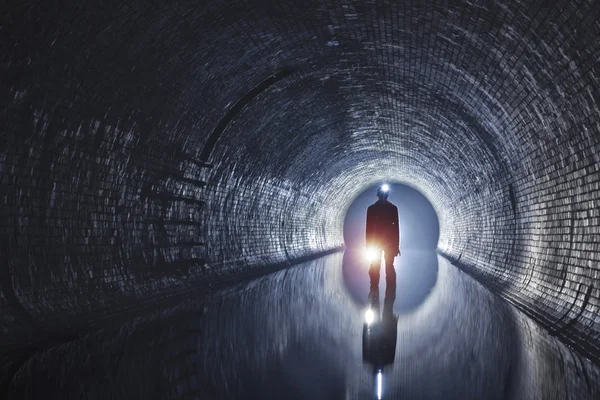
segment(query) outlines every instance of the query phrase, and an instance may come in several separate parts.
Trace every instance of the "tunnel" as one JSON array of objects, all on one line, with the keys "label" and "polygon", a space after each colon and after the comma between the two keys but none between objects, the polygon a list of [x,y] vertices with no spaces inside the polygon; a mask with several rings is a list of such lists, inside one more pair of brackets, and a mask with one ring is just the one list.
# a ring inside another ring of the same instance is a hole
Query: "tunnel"
[{"label": "tunnel", "polygon": [[[358,195],[379,182],[399,182],[414,188],[430,202],[440,222],[436,253],[452,267],[440,267],[436,280],[462,273],[491,293],[512,320],[531,319],[531,328],[573,351],[570,360],[582,370],[598,368],[600,353],[600,5],[592,1],[428,1],[280,0],[169,1],[39,2],[26,0],[5,2],[0,18],[0,261],[1,390],[10,392],[32,370],[31,361],[59,363],[58,351],[95,342],[106,330],[200,292],[218,299],[232,287],[264,281],[266,275],[300,277],[296,264],[337,257],[344,248],[343,224],[346,212]],[[592,372],[583,372],[582,386],[594,387]]]}]

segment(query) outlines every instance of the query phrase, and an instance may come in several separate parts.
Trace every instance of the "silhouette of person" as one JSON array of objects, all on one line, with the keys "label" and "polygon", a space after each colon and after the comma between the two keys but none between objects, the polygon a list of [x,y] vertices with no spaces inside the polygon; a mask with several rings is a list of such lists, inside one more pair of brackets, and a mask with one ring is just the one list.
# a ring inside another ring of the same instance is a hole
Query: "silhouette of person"
[{"label": "silhouette of person", "polygon": [[366,226],[366,243],[368,248],[375,249],[375,256],[370,265],[369,274],[371,278],[371,286],[378,286],[380,274],[381,253],[383,250],[386,272],[386,279],[388,283],[395,285],[396,281],[396,273],[394,267],[394,259],[396,255],[400,255],[400,236],[398,210],[396,206],[387,200],[389,195],[389,185],[382,185],[377,191],[378,201],[368,207],[367,211]]},{"label": "silhouette of person", "polygon": [[383,368],[394,363],[397,338],[397,325],[398,317],[393,314],[393,305],[396,297],[395,286],[389,285],[386,288],[383,311],[380,316],[379,291],[377,287],[372,287],[369,294],[369,306],[365,314],[365,321],[363,327],[363,361],[373,366],[373,376],[375,380],[376,393],[378,393],[378,398],[381,398],[383,375]]}]

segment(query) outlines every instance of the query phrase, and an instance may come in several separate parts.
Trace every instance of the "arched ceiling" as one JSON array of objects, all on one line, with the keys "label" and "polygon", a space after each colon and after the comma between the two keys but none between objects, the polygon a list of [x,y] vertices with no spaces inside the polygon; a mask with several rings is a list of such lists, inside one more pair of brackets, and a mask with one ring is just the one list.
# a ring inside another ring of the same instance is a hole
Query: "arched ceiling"
[{"label": "arched ceiling", "polygon": [[[600,73],[600,7],[592,1],[290,1],[190,1],[153,2],[129,0],[117,2],[87,3],[15,2],[0,17],[1,134],[0,168],[3,196],[2,260],[5,286],[0,290],[7,302],[33,304],[27,293],[54,293],[56,280],[80,287],[81,297],[93,285],[102,303],[107,289],[143,293],[145,285],[164,287],[220,275],[221,268],[239,272],[241,267],[282,262],[327,250],[340,244],[342,215],[354,197],[373,183],[388,179],[407,183],[420,189],[436,207],[442,227],[440,249],[521,290],[523,304],[539,298],[541,287],[557,289],[550,297],[564,302],[534,304],[539,315],[568,308],[589,292],[589,304],[599,305],[593,265],[600,251],[586,237],[597,234],[581,215],[592,216],[598,197]],[[158,285],[153,279],[174,273],[178,280]],[[49,310],[30,305],[38,319]],[[33,276],[45,287],[32,289]],[[585,302],[583,317],[594,315]],[[78,283],[82,276],[99,277]]]}]

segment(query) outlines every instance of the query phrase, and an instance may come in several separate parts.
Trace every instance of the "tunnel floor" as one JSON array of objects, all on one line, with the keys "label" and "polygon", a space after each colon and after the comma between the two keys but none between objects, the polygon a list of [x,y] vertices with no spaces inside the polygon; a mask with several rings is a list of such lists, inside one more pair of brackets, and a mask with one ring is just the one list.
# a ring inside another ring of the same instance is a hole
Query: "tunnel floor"
[{"label": "tunnel floor", "polygon": [[390,398],[424,399],[600,399],[600,369],[549,335],[528,318],[434,252],[406,250],[397,261],[396,289],[387,288],[383,274],[378,292],[370,292],[367,270],[359,253],[348,250],[343,254],[333,254],[197,299],[187,299],[178,306],[138,318],[120,326],[95,332],[73,341],[42,349],[21,365],[12,377],[8,398],[173,398],[229,399],[234,398],[344,399]]}]

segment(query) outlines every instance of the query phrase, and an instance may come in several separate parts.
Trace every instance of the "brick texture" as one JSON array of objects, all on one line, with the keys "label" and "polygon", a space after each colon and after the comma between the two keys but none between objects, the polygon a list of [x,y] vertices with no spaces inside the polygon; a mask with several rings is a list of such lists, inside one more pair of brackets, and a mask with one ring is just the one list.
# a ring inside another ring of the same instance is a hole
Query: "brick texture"
[{"label": "brick texture", "polygon": [[417,186],[434,204],[441,221],[440,251],[545,325],[550,331],[592,357],[599,355],[600,163],[600,6],[592,1],[458,1],[442,2],[224,1],[122,2],[39,4],[24,0],[9,6],[0,16],[0,328],[5,337],[22,338],[25,331],[40,336],[86,329],[144,304],[152,304],[189,287],[206,286],[264,265],[276,264],[334,249],[341,244],[344,210],[361,190],[384,178]]}]

